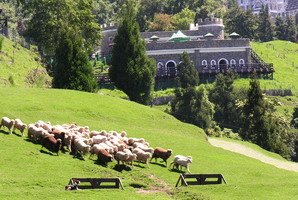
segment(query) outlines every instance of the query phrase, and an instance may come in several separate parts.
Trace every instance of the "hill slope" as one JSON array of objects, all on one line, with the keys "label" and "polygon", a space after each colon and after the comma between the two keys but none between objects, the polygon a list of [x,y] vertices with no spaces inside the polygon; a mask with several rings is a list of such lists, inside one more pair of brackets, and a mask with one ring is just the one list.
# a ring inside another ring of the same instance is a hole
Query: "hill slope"
[{"label": "hill slope", "polygon": [[[208,143],[202,130],[194,126],[182,123],[171,116],[155,109],[124,100],[107,96],[73,91],[44,89],[14,88],[0,88],[0,116],[7,116],[13,118],[21,118],[27,123],[34,122],[40,119],[53,122],[51,124],[75,122],[81,125],[88,125],[90,129],[103,130],[126,130],[130,137],[144,137],[153,147],[160,146],[173,149],[174,154],[192,155],[194,160],[189,169],[194,173],[222,173],[227,181],[228,185],[218,185],[183,187],[175,188],[174,186],[180,173],[173,172],[157,164],[151,164],[149,169],[137,165],[130,171],[124,170],[120,172],[114,169],[115,163],[110,163],[107,168],[94,164],[93,160],[82,161],[63,153],[59,156],[51,156],[40,151],[40,145],[36,145],[12,134],[8,135],[0,131],[0,199],[42,199],[93,199],[97,198],[106,199],[113,199],[121,197],[123,199],[166,199],[170,198],[181,199],[297,199],[298,173],[285,171],[241,155],[213,147]],[[126,190],[98,190],[69,192],[63,190],[71,177],[121,177]],[[139,191],[136,186],[145,187],[145,191]]]},{"label": "hill slope", "polygon": [[[252,42],[251,45],[252,47],[265,62],[269,63],[273,63],[275,71],[273,80],[260,80],[261,86],[264,89],[291,89],[297,96],[298,94],[298,44],[286,41],[272,41],[263,43]],[[235,81],[237,86],[248,87],[248,79],[239,79]]]},{"label": "hill slope", "polygon": [[38,55],[24,48],[18,44],[15,45],[13,42],[6,38],[4,38],[2,51],[0,53],[0,85],[5,86],[19,86],[23,87],[26,86],[43,87],[49,85],[51,79],[47,74],[45,69],[40,64],[37,60],[39,60]]}]

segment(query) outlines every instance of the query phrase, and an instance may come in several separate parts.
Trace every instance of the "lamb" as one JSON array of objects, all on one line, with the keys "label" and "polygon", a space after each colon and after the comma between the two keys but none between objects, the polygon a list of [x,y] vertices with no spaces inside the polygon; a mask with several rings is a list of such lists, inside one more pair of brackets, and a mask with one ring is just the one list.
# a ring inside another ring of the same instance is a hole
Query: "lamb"
[{"label": "lamb", "polygon": [[23,123],[20,119],[16,119],[14,120],[15,122],[13,129],[13,131],[14,133],[16,128],[17,129],[21,132],[23,138],[24,134],[24,131],[27,127],[27,125]]},{"label": "lamb", "polygon": [[149,169],[148,161],[151,157],[152,156],[151,153],[147,152],[145,152],[139,148],[134,148],[136,149],[133,149],[132,153],[135,153],[137,156],[137,160],[146,164]]},{"label": "lamb", "polygon": [[129,138],[128,141],[128,145],[132,146],[135,142],[144,143],[145,143],[145,139],[143,138]]},{"label": "lamb", "polygon": [[121,151],[118,151],[115,155],[115,160],[117,160],[119,166],[119,164],[120,160],[123,164],[126,163],[129,157],[129,154]]},{"label": "lamb", "polygon": [[182,167],[185,167],[189,173],[191,173],[189,169],[189,164],[192,163],[192,157],[190,156],[186,156],[176,155],[174,159],[170,165],[170,168],[173,163],[173,169],[175,166],[178,170],[179,166],[180,166],[182,170]]},{"label": "lamb", "polygon": [[166,149],[168,150],[158,147],[154,150],[152,157],[150,161],[151,162],[153,158],[155,158],[155,162],[157,162],[157,158],[161,158],[166,164],[167,167],[167,159],[172,155],[173,151],[170,149]]},{"label": "lamb", "polygon": [[10,134],[12,132],[12,128],[14,125],[15,121],[10,119],[7,117],[2,117],[2,119],[0,125],[0,130],[2,126],[4,126],[8,128]]}]

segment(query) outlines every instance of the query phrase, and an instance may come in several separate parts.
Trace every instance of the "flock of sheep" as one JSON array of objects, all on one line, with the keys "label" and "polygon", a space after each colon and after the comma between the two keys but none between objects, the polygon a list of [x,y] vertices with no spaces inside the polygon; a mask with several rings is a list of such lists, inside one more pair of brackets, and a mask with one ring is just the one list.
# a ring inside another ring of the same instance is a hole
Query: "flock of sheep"
[{"label": "flock of sheep", "polygon": [[[88,126],[79,126],[76,124],[51,125],[51,122],[38,121],[35,123],[26,125],[19,119],[12,120],[7,117],[3,117],[1,120],[0,129],[4,126],[8,129],[10,133],[17,130],[23,135],[26,128],[28,131],[28,139],[34,142],[39,143],[44,147],[50,151],[58,154],[60,150],[66,146],[69,152],[75,155],[80,155],[84,160],[84,155],[90,153],[90,158],[96,154],[99,162],[106,165],[109,162],[115,160],[120,164],[133,166],[133,161],[138,161],[145,164],[149,167],[148,162],[155,158],[155,162],[160,157],[164,162],[167,167],[167,160],[172,154],[172,149],[165,149],[158,147],[154,149],[142,138],[131,138],[127,137],[127,133],[123,131],[119,133],[115,131],[90,131]],[[184,166],[190,174],[189,165],[192,161],[192,157],[188,156],[176,155],[170,165],[170,167],[182,170]]]}]

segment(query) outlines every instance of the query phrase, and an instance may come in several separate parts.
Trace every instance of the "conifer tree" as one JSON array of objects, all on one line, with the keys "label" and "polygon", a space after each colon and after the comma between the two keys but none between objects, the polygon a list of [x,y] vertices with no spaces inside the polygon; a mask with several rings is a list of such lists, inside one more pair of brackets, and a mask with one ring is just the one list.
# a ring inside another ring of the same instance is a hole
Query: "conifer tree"
[{"label": "conifer tree", "polygon": [[259,39],[263,42],[272,41],[273,39],[274,31],[271,19],[270,18],[268,5],[264,6],[263,4],[262,7],[262,8],[259,14],[259,18],[258,35]]},{"label": "conifer tree", "polygon": [[178,78],[177,76],[178,85],[183,88],[192,87],[198,86],[199,80],[198,72],[190,58],[188,53],[184,52],[180,57],[181,62],[180,63],[177,67],[178,71]]},{"label": "conifer tree", "polygon": [[94,92],[97,86],[96,85],[92,68],[88,55],[84,47],[83,42],[81,36],[76,33],[78,32],[71,29],[63,31],[57,47],[55,53],[55,62],[53,71],[54,75],[53,80],[53,87],[57,88],[66,89],[70,89],[90,92]]},{"label": "conifer tree", "polygon": [[116,87],[121,90],[129,96],[130,100],[140,103],[144,104],[148,104],[150,100],[152,91],[154,84],[154,78],[156,73],[156,69],[155,62],[150,58],[146,55],[145,42],[140,36],[139,27],[136,21],[136,6],[134,1],[128,0],[123,7],[123,19],[120,24],[118,28],[117,35],[115,36],[113,49],[112,54],[111,68],[110,69],[109,74]]},{"label": "conifer tree", "polygon": [[289,16],[288,15],[285,21],[285,39],[289,41],[295,42],[296,38],[296,29],[294,19],[293,19]]},{"label": "conifer tree", "polygon": [[277,16],[275,20],[275,32],[277,39],[282,40],[286,40],[285,31],[286,25],[283,19],[279,16]]}]

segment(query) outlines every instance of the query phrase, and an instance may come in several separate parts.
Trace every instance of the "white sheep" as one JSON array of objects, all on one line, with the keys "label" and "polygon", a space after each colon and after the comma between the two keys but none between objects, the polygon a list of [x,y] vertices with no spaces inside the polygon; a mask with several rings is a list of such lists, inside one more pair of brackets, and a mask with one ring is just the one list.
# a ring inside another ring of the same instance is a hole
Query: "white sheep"
[{"label": "white sheep", "polygon": [[134,148],[136,149],[133,149],[132,153],[136,154],[137,156],[137,160],[146,164],[149,169],[149,167],[148,162],[151,157],[152,157],[151,153],[147,152],[145,152],[139,148]]},{"label": "white sheep", "polygon": [[120,160],[123,164],[126,163],[129,157],[129,154],[126,153],[121,151],[118,151],[115,155],[114,157],[116,161],[117,160],[119,166],[119,164]]},{"label": "white sheep", "polygon": [[175,157],[173,161],[170,165],[170,166],[173,165],[173,169],[175,166],[178,170],[180,165],[181,169],[183,168],[181,167],[185,167],[189,173],[191,173],[189,169],[189,164],[192,163],[192,157],[190,156],[184,156],[178,155],[176,156]]},{"label": "white sheep", "polygon": [[35,125],[31,124],[29,124],[28,127],[28,138],[36,142],[40,142],[44,136],[45,135],[48,133],[47,131],[40,127],[36,127]]},{"label": "white sheep", "polygon": [[83,140],[79,139],[75,139],[74,142],[75,153],[76,155],[78,151],[84,160],[84,155],[88,153],[89,153],[91,147],[89,146],[91,145],[87,145]]},{"label": "white sheep", "polygon": [[93,144],[97,144],[106,142],[107,141],[107,137],[105,136],[99,135],[95,135],[97,136],[93,136],[92,139]]},{"label": "white sheep", "polygon": [[14,133],[16,128],[17,129],[21,132],[23,138],[24,132],[24,131],[27,127],[27,125],[23,123],[20,119],[16,119],[13,121],[15,121],[13,129],[13,131]]},{"label": "white sheep", "polygon": [[7,117],[2,117],[0,125],[0,130],[2,126],[6,126],[4,127],[8,128],[10,134],[12,131],[12,129],[14,125],[15,121],[10,119]]},{"label": "white sheep", "polygon": [[124,149],[123,152],[127,153],[129,156],[126,162],[128,162],[126,163],[132,166],[133,166],[133,161],[137,159],[137,155],[133,153],[128,149]]}]

